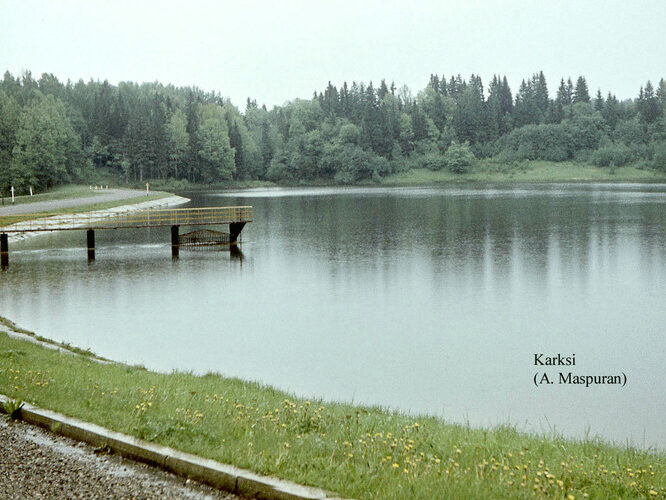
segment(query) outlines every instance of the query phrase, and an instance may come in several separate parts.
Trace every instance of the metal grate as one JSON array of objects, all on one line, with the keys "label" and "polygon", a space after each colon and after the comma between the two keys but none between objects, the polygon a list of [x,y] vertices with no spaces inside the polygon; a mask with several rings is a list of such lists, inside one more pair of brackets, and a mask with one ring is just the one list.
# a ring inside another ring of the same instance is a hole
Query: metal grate
[{"label": "metal grate", "polygon": [[202,229],[179,235],[179,245],[190,247],[202,247],[220,245],[229,245],[231,241],[230,234],[223,232],[215,231],[207,229]]}]

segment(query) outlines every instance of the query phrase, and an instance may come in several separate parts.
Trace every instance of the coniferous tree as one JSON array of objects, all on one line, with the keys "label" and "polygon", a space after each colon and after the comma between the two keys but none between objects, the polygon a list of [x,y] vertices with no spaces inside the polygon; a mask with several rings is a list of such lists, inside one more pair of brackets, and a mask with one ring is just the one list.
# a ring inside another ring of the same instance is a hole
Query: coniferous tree
[{"label": "coniferous tree", "polygon": [[173,174],[174,178],[179,178],[186,165],[189,154],[190,139],[187,130],[187,118],[185,114],[182,110],[178,109],[171,116],[167,125],[169,171]]},{"label": "coniferous tree", "polygon": [[595,110],[600,112],[603,110],[604,104],[604,99],[600,89],[598,89],[594,103],[594,106]]},{"label": "coniferous tree", "polygon": [[545,76],[541,70],[538,75],[536,73],[533,77],[533,83],[535,104],[539,111],[542,117],[545,115],[548,109],[549,105],[549,98],[547,85],[546,81]]},{"label": "coniferous tree", "polygon": [[587,83],[583,76],[579,76],[577,80],[576,85],[572,97],[572,102],[575,103],[583,102],[584,103],[590,103],[590,98]]},{"label": "coniferous tree", "polygon": [[663,112],[663,107],[659,98],[655,95],[654,88],[649,80],[646,84],[644,89],[641,87],[637,104],[640,115],[643,121],[649,124],[651,124],[655,122]]},{"label": "coniferous tree", "polygon": [[609,92],[606,98],[605,104],[601,112],[602,115],[606,123],[610,128],[612,130],[614,130],[621,116],[620,104],[617,98]]}]

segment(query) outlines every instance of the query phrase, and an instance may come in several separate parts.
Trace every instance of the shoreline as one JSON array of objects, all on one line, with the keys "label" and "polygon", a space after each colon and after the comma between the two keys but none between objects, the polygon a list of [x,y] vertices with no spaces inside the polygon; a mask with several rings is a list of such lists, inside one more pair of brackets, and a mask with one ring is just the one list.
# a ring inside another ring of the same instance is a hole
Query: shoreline
[{"label": "shoreline", "polygon": [[418,498],[432,498],[445,492],[453,496],[467,496],[474,491],[480,496],[505,498],[531,496],[534,492],[554,498],[586,494],[600,498],[660,496],[666,494],[666,456],[662,449],[642,449],[594,438],[576,439],[523,432],[507,425],[488,428],[457,424],[436,417],[409,415],[374,407],[299,398],[268,385],[210,374],[200,376],[181,372],[161,373],[117,362],[100,363],[88,353],[74,352],[67,346],[60,352],[26,339],[20,328],[5,319],[3,330],[13,330],[18,336],[0,332],[0,347],[9,354],[0,364],[0,392],[18,402],[25,402],[116,432],[260,474],[315,487],[357,498],[394,498],[407,488]]},{"label": "shoreline", "polygon": [[[78,219],[82,221],[81,226],[83,226],[86,218],[93,214],[97,216],[106,216],[110,217],[141,210],[178,206],[187,203],[191,199],[175,195],[148,201],[127,204],[111,208],[73,214],[64,214],[41,218],[17,223],[12,225],[19,228],[34,224],[36,220],[46,226],[57,224],[58,220],[63,217]],[[45,234],[49,231],[32,231],[34,232],[12,233],[8,238],[8,242],[19,242]]]}]

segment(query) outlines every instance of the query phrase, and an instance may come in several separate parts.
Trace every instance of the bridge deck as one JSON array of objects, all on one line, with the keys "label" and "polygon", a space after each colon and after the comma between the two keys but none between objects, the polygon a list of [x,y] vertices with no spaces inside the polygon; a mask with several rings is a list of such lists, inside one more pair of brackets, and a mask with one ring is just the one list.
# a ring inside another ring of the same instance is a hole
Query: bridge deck
[{"label": "bridge deck", "polygon": [[0,216],[0,233],[14,233],[40,231],[137,228],[157,227],[182,225],[186,226],[209,225],[252,222],[253,210],[251,206],[237,206],[235,207],[218,207],[174,209],[145,210],[126,212],[118,212],[104,211],[76,214],[51,214],[47,213]]}]

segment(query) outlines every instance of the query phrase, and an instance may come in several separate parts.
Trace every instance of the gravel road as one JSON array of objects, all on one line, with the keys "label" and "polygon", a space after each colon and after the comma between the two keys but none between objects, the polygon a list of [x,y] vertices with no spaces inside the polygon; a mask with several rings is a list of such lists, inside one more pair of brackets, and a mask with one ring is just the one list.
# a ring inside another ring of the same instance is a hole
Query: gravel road
[{"label": "gravel road", "polygon": [[188,481],[158,469],[113,455],[98,452],[89,445],[51,434],[37,427],[18,421],[11,421],[0,415],[0,498],[97,499],[213,499],[236,500],[241,498],[194,482]]},{"label": "gravel road", "polygon": [[116,201],[126,199],[135,198],[141,196],[146,197],[146,192],[142,190],[116,189],[110,189],[95,193],[93,190],[91,196],[38,202],[15,205],[8,204],[7,198],[5,198],[5,205],[0,207],[0,215],[10,215],[41,212],[49,212],[71,207]]}]

